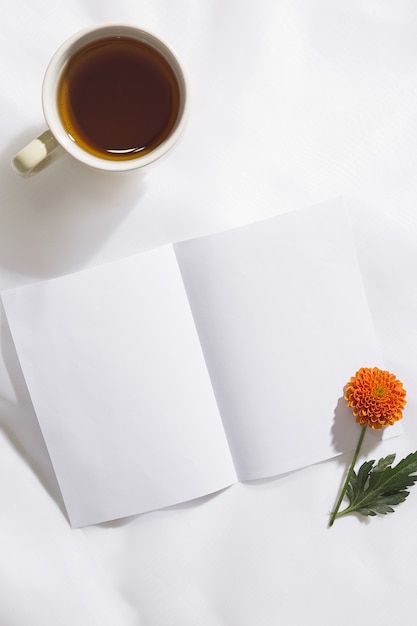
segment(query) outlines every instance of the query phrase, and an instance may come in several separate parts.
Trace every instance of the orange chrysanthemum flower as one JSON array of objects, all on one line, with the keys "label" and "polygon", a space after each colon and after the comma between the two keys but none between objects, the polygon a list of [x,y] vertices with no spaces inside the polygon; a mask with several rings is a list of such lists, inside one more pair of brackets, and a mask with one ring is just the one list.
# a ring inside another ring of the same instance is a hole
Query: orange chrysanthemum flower
[{"label": "orange chrysanthemum flower", "polygon": [[402,412],[406,403],[406,392],[401,383],[393,374],[376,368],[361,368],[350,380],[345,387],[345,393],[344,397],[356,418],[356,422],[363,426],[367,425],[376,430],[380,430],[384,427],[391,425],[402,418]]}]

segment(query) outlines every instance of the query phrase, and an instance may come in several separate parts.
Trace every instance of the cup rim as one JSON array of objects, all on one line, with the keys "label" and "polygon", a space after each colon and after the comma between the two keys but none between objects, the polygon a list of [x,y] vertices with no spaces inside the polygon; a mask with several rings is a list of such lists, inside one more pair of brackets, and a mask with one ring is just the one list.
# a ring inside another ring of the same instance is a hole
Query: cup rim
[{"label": "cup rim", "polygon": [[[188,83],[184,70],[174,49],[158,36],[149,30],[127,23],[106,23],[88,27],[75,33],[62,43],[51,58],[45,73],[42,86],[42,105],[45,119],[54,137],[64,150],[79,161],[96,169],[111,171],[125,171],[142,168],[156,161],[166,154],[174,145],[182,133],[187,119],[189,94]],[[144,41],[153,46],[164,55],[174,70],[180,89],[180,106],[177,120],[168,137],[152,151],[144,155],[131,159],[116,161],[99,157],[85,150],[71,139],[61,121],[57,105],[57,91],[61,75],[70,57],[83,46],[97,39],[113,35],[121,35],[133,37]]]}]

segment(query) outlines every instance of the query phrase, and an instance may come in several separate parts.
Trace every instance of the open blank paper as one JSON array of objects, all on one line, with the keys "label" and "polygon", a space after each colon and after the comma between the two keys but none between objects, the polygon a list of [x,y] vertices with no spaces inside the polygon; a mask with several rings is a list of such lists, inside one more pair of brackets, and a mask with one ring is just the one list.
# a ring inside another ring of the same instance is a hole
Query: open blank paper
[{"label": "open blank paper", "polygon": [[157,509],[213,492],[236,482],[284,473],[331,457],[352,446],[350,437],[335,443],[332,431],[335,409],[347,380],[362,366],[381,365],[381,361],[352,240],[348,218],[337,200],[206,237],[168,246],[71,275],[3,292],[2,300],[27,386],[43,433],[72,526],[77,527]]}]

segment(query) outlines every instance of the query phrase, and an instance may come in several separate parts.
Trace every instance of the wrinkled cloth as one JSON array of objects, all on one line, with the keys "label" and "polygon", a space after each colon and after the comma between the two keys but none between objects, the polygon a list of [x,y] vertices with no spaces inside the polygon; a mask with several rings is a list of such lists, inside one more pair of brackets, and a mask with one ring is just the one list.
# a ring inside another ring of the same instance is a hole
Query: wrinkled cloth
[{"label": "wrinkled cloth", "polygon": [[[358,256],[374,325],[382,348],[385,366],[403,381],[407,394],[403,436],[365,447],[361,458],[377,458],[396,451],[398,459],[417,449],[417,291],[414,278],[417,265],[416,169],[417,159],[417,7],[413,1],[269,1],[123,0],[117,3],[74,0],[64,2],[16,0],[3,7],[3,31],[0,43],[2,88],[0,196],[0,290],[64,275],[162,245],[224,230],[342,195],[351,217]],[[303,625],[315,619],[323,625],[350,626],[353,614],[369,625],[407,622],[414,609],[416,489],[390,516],[368,519],[351,516],[338,520],[329,531],[326,524],[352,455],[346,455],[276,478],[236,484],[218,493],[167,509],[75,530],[70,528],[52,467],[1,311],[0,390],[0,543],[0,624],[7,626],[204,626]],[[63,40],[88,25],[110,21],[134,23],[150,30],[171,44],[183,61],[191,87],[191,112],[185,135],[173,152],[148,172],[116,177],[90,170],[64,156],[29,180],[20,179],[8,165],[15,152],[45,129],[40,97],[43,74],[52,55]]]}]

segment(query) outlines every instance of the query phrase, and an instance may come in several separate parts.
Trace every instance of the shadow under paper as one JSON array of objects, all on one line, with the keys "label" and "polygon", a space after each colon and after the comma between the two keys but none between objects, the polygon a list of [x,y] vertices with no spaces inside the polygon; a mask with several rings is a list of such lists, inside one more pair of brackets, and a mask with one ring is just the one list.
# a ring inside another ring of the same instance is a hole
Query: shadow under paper
[{"label": "shadow under paper", "polygon": [[65,507],[56,477],[30,397],[24,378],[2,304],[0,302],[0,347],[12,387],[15,395],[15,399],[7,399],[0,396],[0,402],[4,408],[0,414],[0,427],[14,448],[35,474],[49,495],[55,502],[68,521]]}]

